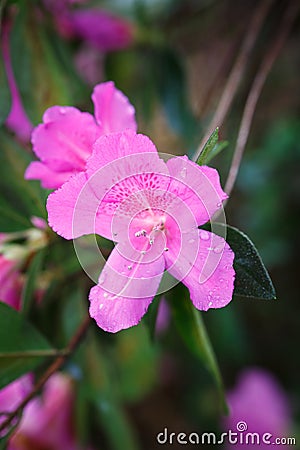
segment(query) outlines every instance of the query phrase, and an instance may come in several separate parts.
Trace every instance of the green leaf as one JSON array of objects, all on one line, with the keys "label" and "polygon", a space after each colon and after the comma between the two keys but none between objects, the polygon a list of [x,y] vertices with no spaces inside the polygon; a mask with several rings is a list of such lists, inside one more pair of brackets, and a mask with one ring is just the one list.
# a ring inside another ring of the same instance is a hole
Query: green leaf
[{"label": "green leaf", "polygon": [[184,137],[189,143],[193,142],[195,135],[198,130],[198,124],[190,108],[187,93],[185,71],[180,59],[172,49],[165,49],[164,50],[157,52],[154,61],[154,70],[156,70],[159,95],[166,113],[168,121],[173,129]]},{"label": "green leaf", "polygon": [[3,232],[11,232],[20,231],[32,227],[30,217],[33,216],[45,217],[44,195],[46,191],[42,191],[38,183],[24,180],[24,173],[26,168],[30,162],[31,158],[26,151],[15,142],[8,134],[3,131],[0,135],[1,150],[0,153],[0,191],[6,194],[0,196],[0,230]]},{"label": "green leaf", "polygon": [[41,269],[45,255],[45,250],[41,250],[36,254],[32,260],[27,273],[27,280],[23,289],[21,302],[22,308],[22,312],[24,315],[28,315],[31,306],[34,300],[34,295],[36,288],[36,280],[41,270]]},{"label": "green leaf", "polygon": [[156,296],[153,300],[149,306],[147,313],[144,317],[144,321],[149,330],[149,333],[152,343],[155,339],[156,322],[160,303],[160,296]]},{"label": "green leaf", "polygon": [[236,228],[227,225],[219,224],[215,224],[222,227],[226,227],[226,240],[232,249],[235,255],[234,263],[234,267],[236,274],[234,294],[245,297],[264,299],[269,300],[276,299],[276,293],[273,284],[257,250],[251,240],[242,232]]},{"label": "green leaf", "polygon": [[10,111],[11,105],[11,95],[5,68],[3,58],[1,53],[0,56],[0,90],[1,94],[0,111],[0,125],[4,122],[8,115]]},{"label": "green leaf", "polygon": [[117,392],[119,387],[119,383],[115,383],[115,381],[110,370],[110,358],[107,358],[104,349],[97,340],[98,335],[93,330],[89,330],[85,343],[85,347],[78,350],[82,352],[80,360],[85,362],[83,368],[86,382],[85,387],[86,399],[95,407],[97,418],[97,426],[101,425],[104,434],[110,449],[115,450],[134,450],[138,449],[137,440],[134,431],[118,398]]},{"label": "green leaf", "polygon": [[203,321],[201,314],[193,305],[189,297],[187,289],[182,285],[178,285],[175,289],[175,293],[170,300],[170,304],[174,318],[176,327],[185,343],[192,353],[199,358],[213,377],[218,389],[222,408],[225,413],[228,412],[222,379],[216,358]]},{"label": "green leaf", "polygon": [[4,303],[0,302],[0,389],[6,385],[34,368],[43,361],[45,355],[53,353],[53,349],[42,335],[19,313]]},{"label": "green leaf", "polygon": [[224,141],[218,142],[219,136],[219,128],[217,127],[211,135],[204,146],[202,151],[197,161],[197,164],[202,165],[208,164],[211,160],[225,148],[228,146],[228,142]]}]

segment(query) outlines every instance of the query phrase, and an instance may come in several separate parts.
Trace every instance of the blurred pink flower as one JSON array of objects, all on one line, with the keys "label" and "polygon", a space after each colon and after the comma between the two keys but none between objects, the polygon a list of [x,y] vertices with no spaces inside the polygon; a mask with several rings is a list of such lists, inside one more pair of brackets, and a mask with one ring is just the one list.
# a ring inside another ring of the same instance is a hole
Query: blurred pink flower
[{"label": "blurred pink flower", "polygon": [[33,127],[24,109],[15,79],[11,63],[9,39],[10,31],[10,25],[8,22],[4,22],[2,27],[1,46],[4,62],[6,72],[12,100],[10,112],[5,122],[6,126],[12,131],[13,131],[20,140],[24,142],[29,142],[31,133]]},{"label": "blurred pink flower", "polygon": [[87,42],[102,52],[107,52],[125,48],[129,46],[133,41],[133,25],[124,19],[109,12],[98,8],[82,8],[67,12],[56,19],[62,33],[70,37],[76,37]]},{"label": "blurred pink flower", "polygon": [[43,448],[50,450],[79,450],[80,448],[76,441],[73,420],[74,393],[72,381],[69,377],[60,373],[55,373],[47,382],[44,387],[41,397],[36,397],[26,406],[20,423],[16,431],[9,442],[8,450],[31,450]]},{"label": "blurred pink flower", "polygon": [[[32,388],[32,379],[31,375],[25,375],[20,378],[14,381],[0,390],[0,413],[8,413],[13,411],[26,396]],[[0,417],[0,425],[6,420],[4,415]]]},{"label": "blurred pink flower", "polygon": [[136,130],[135,111],[125,95],[115,87],[113,82],[107,82],[97,85],[94,89],[92,96],[95,110],[95,118],[89,113],[80,111],[76,108],[67,106],[54,106],[46,110],[43,117],[43,123],[37,126],[32,133],[32,142],[34,152],[41,161],[34,161],[28,167],[25,173],[25,179],[40,179],[43,187],[52,189],[59,187],[73,175],[85,170],[87,158],[91,155],[94,142],[101,136],[105,134],[131,129]]},{"label": "blurred pink flower", "polygon": [[96,233],[117,242],[101,274],[97,285],[90,292],[90,314],[104,330],[114,332],[136,325],[145,313],[158,288],[165,269],[189,288],[191,299],[195,307],[201,310],[223,307],[229,303],[232,297],[234,278],[233,253],[223,238],[198,228],[209,220],[222,205],[222,201],[228,197],[221,188],[218,172],[214,169],[193,163],[186,157],[172,157],[165,163],[148,137],[128,131],[103,136],[94,143],[92,156],[87,160],[87,170],[74,176],[58,190],[49,196],[47,204],[49,225],[59,234],[69,240],[85,234]]},{"label": "blurred pink flower", "polygon": [[[264,433],[271,433],[273,436],[270,441],[271,443],[277,437],[287,437],[291,423],[291,415],[287,396],[274,377],[266,371],[256,368],[252,368],[245,371],[241,374],[235,387],[227,396],[230,409],[230,415],[224,419],[225,430],[230,429],[236,432],[238,423],[242,421],[247,424],[247,429],[244,433],[248,432],[257,433],[262,437]],[[227,444],[227,449],[249,449],[249,445],[237,444]],[[260,442],[259,445],[252,444],[250,449],[270,448],[270,445]],[[276,448],[284,448],[284,445],[276,445]]]},{"label": "blurred pink flower", "polygon": [[23,285],[23,281],[22,276],[18,268],[18,261],[14,260],[7,259],[3,254],[0,254],[0,301],[4,302],[19,311],[21,304],[21,293]]}]

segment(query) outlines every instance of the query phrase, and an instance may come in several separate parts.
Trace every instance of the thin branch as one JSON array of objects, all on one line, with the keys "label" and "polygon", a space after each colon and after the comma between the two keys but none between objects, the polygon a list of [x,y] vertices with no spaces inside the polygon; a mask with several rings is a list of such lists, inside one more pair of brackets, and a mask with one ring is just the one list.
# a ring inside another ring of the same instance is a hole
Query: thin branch
[{"label": "thin branch", "polygon": [[65,362],[68,356],[72,354],[79,345],[84,337],[87,330],[90,324],[90,317],[88,316],[80,326],[70,341],[66,349],[66,353],[60,356],[50,365],[46,371],[36,383],[33,389],[8,416],[6,420],[0,425],[0,432],[7,429],[11,423],[15,418],[21,414],[24,408],[38,393],[47,381],[54,373],[60,369]]},{"label": "thin branch", "polygon": [[244,109],[238,135],[232,162],[227,180],[225,186],[225,192],[230,195],[236,179],[243,154],[248,138],[256,106],[266,79],[272,67],[287,39],[290,31],[299,11],[300,3],[291,0],[288,5],[286,10],[279,30],[276,35],[276,37],[262,62],[251,87]]},{"label": "thin branch", "polygon": [[66,349],[56,350],[58,349],[49,349],[47,350],[38,350],[22,351],[6,353],[4,352],[0,352],[0,359],[3,358],[7,359],[8,358],[25,358],[30,357],[28,358],[35,357],[49,357],[68,356],[70,352]]},{"label": "thin branch", "polygon": [[258,2],[258,6],[254,13],[251,21],[249,25],[249,29],[243,41],[235,63],[231,71],[215,113],[210,123],[207,128],[207,131],[194,155],[194,161],[196,161],[201,153],[204,145],[211,134],[217,126],[221,126],[229,110],[240,83],[245,71],[246,65],[253,47],[262,27],[266,17],[274,0],[266,0],[262,2]]}]

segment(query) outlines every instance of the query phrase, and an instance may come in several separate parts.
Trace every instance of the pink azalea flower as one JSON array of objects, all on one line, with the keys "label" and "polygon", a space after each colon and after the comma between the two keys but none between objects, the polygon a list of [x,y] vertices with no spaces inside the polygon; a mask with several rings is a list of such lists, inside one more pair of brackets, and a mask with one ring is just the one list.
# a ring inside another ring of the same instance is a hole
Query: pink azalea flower
[{"label": "pink azalea flower", "polygon": [[6,126],[12,131],[13,131],[20,140],[24,142],[29,142],[31,133],[33,127],[24,109],[15,79],[11,63],[9,42],[10,26],[8,22],[4,22],[2,30],[1,45],[4,63],[11,95],[11,101],[12,99],[11,108],[9,114],[5,122]]},{"label": "pink azalea flower", "polygon": [[232,297],[234,278],[233,253],[223,238],[198,228],[209,220],[212,215],[222,206],[222,201],[227,197],[220,186],[219,175],[215,169],[195,164],[186,157],[173,157],[165,163],[160,157],[153,143],[147,137],[129,130],[125,132],[103,136],[95,142],[93,154],[87,161],[87,170],[74,176],[58,190],[49,196],[47,206],[50,226],[61,236],[70,239],[94,232],[117,242],[100,276],[98,284],[90,292],[90,313],[100,327],[107,331],[114,332],[136,325],[145,313],[158,288],[165,270],[188,287],[193,304],[200,310],[223,307],[229,303]]},{"label": "pink azalea flower", "polygon": [[92,97],[95,110],[95,118],[89,113],[80,111],[76,108],[67,106],[54,106],[46,110],[43,117],[43,123],[36,127],[32,134],[33,149],[40,161],[34,161],[28,167],[25,173],[25,179],[40,179],[43,187],[52,189],[59,187],[73,175],[85,170],[87,158],[91,155],[94,142],[101,136],[105,134],[122,131],[128,129],[136,130],[135,112],[133,107],[121,91],[116,89],[113,82],[108,82],[97,85],[94,89]]},{"label": "pink azalea flower", "polygon": [[71,36],[77,37],[87,42],[102,52],[107,52],[128,47],[133,42],[133,26],[127,21],[106,11],[96,8],[83,8],[68,12],[62,17],[61,28],[67,29],[70,38]]},{"label": "pink azalea flower", "polygon": [[20,272],[18,268],[18,261],[7,259],[4,255],[0,254],[0,301],[4,302],[17,310],[20,310],[21,294],[23,284],[23,280]]},{"label": "pink azalea flower", "polygon": [[20,423],[17,430],[9,441],[8,450],[19,450],[43,448],[51,450],[79,450],[80,448],[76,441],[72,419],[74,399],[74,393],[71,379],[67,376],[60,373],[55,373],[47,382],[43,390],[42,396],[34,399],[26,406]]},{"label": "pink azalea flower", "polygon": [[[32,379],[31,375],[25,375],[11,383],[0,390],[0,413],[8,413],[13,411],[26,396],[32,388]],[[0,416],[0,426],[5,420],[5,415]]]},{"label": "pink azalea flower", "polygon": [[[247,428],[244,433],[259,433],[262,438],[264,433],[272,433],[271,443],[277,437],[288,437],[289,428],[291,423],[290,410],[287,397],[285,393],[276,380],[271,374],[261,369],[253,368],[245,371],[241,374],[234,389],[228,393],[227,397],[230,408],[230,415],[224,419],[224,423],[225,429],[230,429],[235,432],[238,431],[238,423],[242,421],[246,423]],[[239,444],[227,445],[226,449],[248,449],[249,445]],[[259,446],[255,444],[251,445],[251,449],[269,448],[271,445],[260,442]],[[284,448],[284,445],[276,445],[276,448]]]}]

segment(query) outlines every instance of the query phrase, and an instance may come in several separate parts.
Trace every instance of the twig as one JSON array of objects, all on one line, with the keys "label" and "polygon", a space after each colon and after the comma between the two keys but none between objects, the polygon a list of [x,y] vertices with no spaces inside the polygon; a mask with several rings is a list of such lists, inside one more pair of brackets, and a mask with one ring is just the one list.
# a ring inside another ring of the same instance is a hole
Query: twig
[{"label": "twig", "polygon": [[249,29],[242,43],[241,48],[234,65],[231,71],[215,113],[210,123],[207,128],[207,131],[194,155],[194,161],[197,161],[205,143],[211,134],[217,126],[221,126],[229,110],[242,78],[251,52],[263,24],[265,18],[269,11],[274,0],[266,0],[262,2],[258,2],[258,6],[249,25]]},{"label": "twig", "polygon": [[47,381],[56,371],[60,369],[65,362],[68,356],[72,354],[79,345],[83,338],[89,326],[90,322],[90,317],[88,316],[80,326],[75,334],[70,341],[66,349],[66,353],[60,356],[50,365],[46,371],[37,382],[32,390],[12,412],[10,412],[7,418],[0,426],[0,432],[7,429],[13,420],[15,418],[21,414],[24,408],[37,394]]},{"label": "twig", "polygon": [[255,109],[263,87],[267,77],[287,38],[299,11],[300,3],[291,0],[289,3],[282,20],[281,26],[274,41],[263,60],[252,84],[244,109],[238,135],[235,149],[229,173],[225,186],[225,192],[230,195],[236,179],[243,154],[246,145],[250,130]]}]

